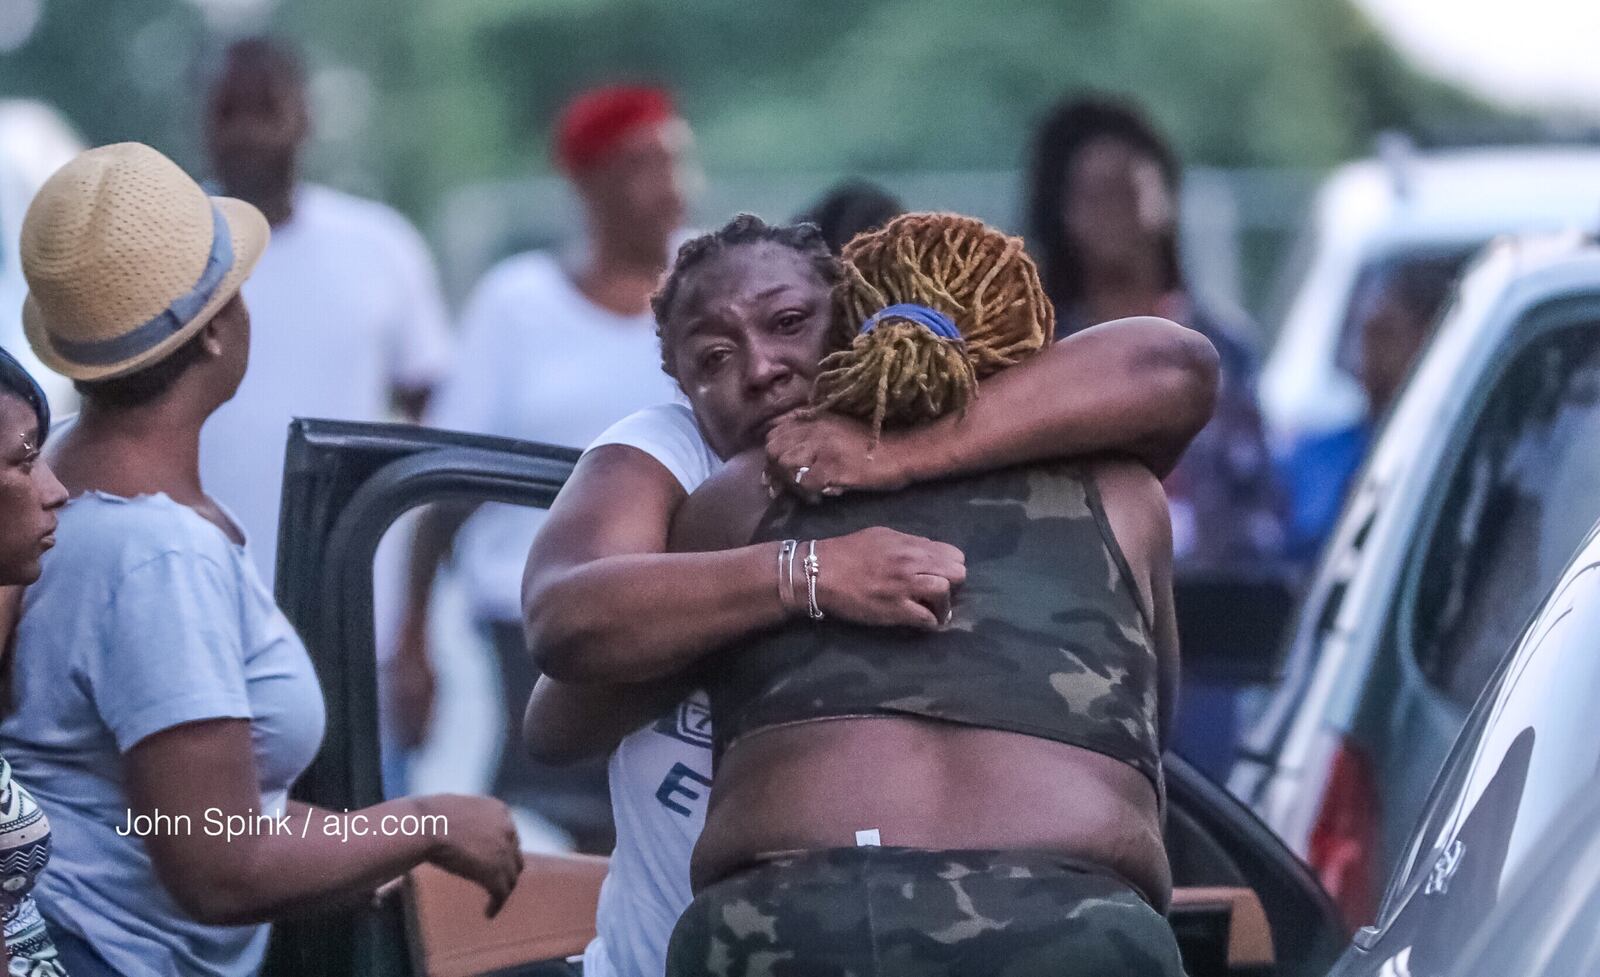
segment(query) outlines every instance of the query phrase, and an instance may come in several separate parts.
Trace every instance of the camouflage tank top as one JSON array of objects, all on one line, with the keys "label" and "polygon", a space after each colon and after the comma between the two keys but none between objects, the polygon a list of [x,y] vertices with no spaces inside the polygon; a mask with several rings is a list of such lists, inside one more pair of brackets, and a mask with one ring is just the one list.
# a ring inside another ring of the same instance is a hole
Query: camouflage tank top
[{"label": "camouflage tank top", "polygon": [[1074,465],[1053,462],[919,485],[888,495],[854,494],[812,506],[776,505],[761,522],[755,541],[828,538],[879,525],[949,543],[965,552],[968,577],[957,595],[952,623],[936,632],[866,627],[834,619],[797,622],[736,644],[704,663],[717,758],[737,737],[762,728],[817,719],[870,715],[907,715],[1021,733],[1082,747],[1128,763],[1146,775],[1162,797],[1158,734],[1157,665],[1151,631],[1131,570],[1109,527],[1094,480]]}]

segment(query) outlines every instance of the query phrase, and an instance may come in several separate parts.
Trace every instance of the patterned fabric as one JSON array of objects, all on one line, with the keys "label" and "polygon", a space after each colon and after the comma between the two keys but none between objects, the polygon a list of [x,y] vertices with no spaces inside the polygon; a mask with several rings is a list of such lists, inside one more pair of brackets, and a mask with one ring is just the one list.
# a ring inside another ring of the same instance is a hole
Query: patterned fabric
[{"label": "patterned fabric", "polygon": [[9,762],[0,757],[0,908],[3,912],[4,938],[9,957],[9,977],[65,977],[65,971],[60,967],[52,940],[30,894],[38,876],[44,869],[50,854],[50,832],[48,820],[29,793],[13,779]]},{"label": "patterned fabric", "polygon": [[1044,853],[934,851],[865,847],[821,851],[770,861],[732,876],[702,891],[675,927],[668,958],[667,977],[1051,977],[1183,977],[1178,947],[1168,922],[1123,882]]},{"label": "patterned fabric", "polygon": [[828,538],[879,525],[950,543],[965,552],[967,573],[951,624],[934,633],[860,626],[832,619],[769,631],[710,659],[706,671],[718,755],[739,736],[757,728],[818,718],[870,714],[906,714],[1048,738],[1102,753],[1136,767],[1161,791],[1157,718],[1157,661],[1129,567],[1108,526],[1093,480],[1070,464],[1050,463],[919,485],[888,495],[856,494],[805,507],[778,506],[757,531],[758,540]]},{"label": "patterned fabric", "polygon": [[1281,557],[1285,543],[1286,498],[1272,461],[1256,396],[1257,368],[1254,350],[1240,337],[1241,329],[1225,324],[1205,307],[1195,307],[1178,295],[1160,314],[1193,328],[1210,340],[1220,355],[1220,382],[1214,416],[1195,438],[1165,483],[1174,517],[1175,559],[1180,570],[1252,566]]},{"label": "patterned fabric", "polygon": [[[1255,330],[1237,317],[1223,318],[1212,306],[1195,302],[1181,289],[1165,295],[1148,313],[1186,325],[1209,339],[1219,355],[1219,388],[1213,417],[1191,443],[1165,483],[1173,515],[1175,559],[1179,570],[1223,569],[1277,559],[1283,553],[1287,501],[1272,462],[1257,401],[1257,358],[1249,337]],[[1058,309],[1056,338],[1062,338],[1094,324],[1082,308]]]}]

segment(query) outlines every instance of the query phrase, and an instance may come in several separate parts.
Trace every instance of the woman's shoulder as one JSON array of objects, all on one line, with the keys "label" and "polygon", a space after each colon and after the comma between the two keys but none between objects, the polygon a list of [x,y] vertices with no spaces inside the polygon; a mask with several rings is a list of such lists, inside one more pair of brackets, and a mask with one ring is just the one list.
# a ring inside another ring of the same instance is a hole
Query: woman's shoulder
[{"label": "woman's shoulder", "polygon": [[95,562],[122,572],[167,555],[204,559],[226,568],[232,561],[226,536],[197,512],[162,493],[125,497],[91,490],[73,498],[63,510],[57,535],[59,552],[76,562]]},{"label": "woman's shoulder", "polygon": [[664,403],[641,409],[616,422],[591,443],[586,450],[590,451],[610,445],[628,446],[648,454],[674,476],[686,492],[693,492],[722,465],[707,444],[689,407],[679,403]]},{"label": "woman's shoulder", "polygon": [[1083,477],[1092,484],[1109,523],[1117,536],[1133,535],[1170,546],[1171,518],[1165,490],[1160,480],[1141,463],[1123,457],[1102,457],[1082,463],[1080,469]]},{"label": "woman's shoulder", "polygon": [[749,542],[772,500],[761,479],[766,453],[760,449],[751,449],[731,459],[696,488],[675,514],[670,537],[670,548],[675,551],[701,551],[733,548]]},{"label": "woman's shoulder", "polygon": [[705,443],[691,409],[687,405],[675,402],[666,402],[642,408],[614,422],[591,443],[590,448],[612,443],[654,442],[659,441],[704,448]]},{"label": "woman's shoulder", "polygon": [[1130,458],[1118,456],[1101,456],[1080,463],[1078,467],[1082,476],[1093,481],[1104,503],[1110,505],[1146,507],[1159,510],[1164,516],[1166,510],[1166,495],[1161,480],[1145,465]]},{"label": "woman's shoulder", "polygon": [[1104,454],[1076,461],[1075,466],[1081,475],[1092,478],[1103,485],[1109,483],[1122,487],[1145,489],[1152,486],[1158,490],[1162,483],[1146,465],[1130,457],[1116,454]]}]

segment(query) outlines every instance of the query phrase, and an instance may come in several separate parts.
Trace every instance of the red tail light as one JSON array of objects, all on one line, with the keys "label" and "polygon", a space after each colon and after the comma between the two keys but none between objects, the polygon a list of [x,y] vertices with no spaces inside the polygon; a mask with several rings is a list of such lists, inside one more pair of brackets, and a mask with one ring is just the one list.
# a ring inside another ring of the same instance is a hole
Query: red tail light
[{"label": "red tail light", "polygon": [[1377,862],[1379,828],[1376,793],[1370,764],[1365,755],[1347,741],[1341,741],[1333,757],[1323,800],[1310,835],[1308,850],[1308,861],[1339,909],[1343,920],[1350,932],[1372,922],[1376,915],[1377,892],[1374,868]]}]

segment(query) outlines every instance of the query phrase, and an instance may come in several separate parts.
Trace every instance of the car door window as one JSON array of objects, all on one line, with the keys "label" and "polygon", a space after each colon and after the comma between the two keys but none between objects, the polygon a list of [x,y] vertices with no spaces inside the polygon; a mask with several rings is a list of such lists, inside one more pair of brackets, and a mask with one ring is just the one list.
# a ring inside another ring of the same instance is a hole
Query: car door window
[{"label": "car door window", "polygon": [[[527,851],[579,851],[594,854],[610,853],[614,836],[604,757],[565,765],[539,764],[528,757],[522,734],[523,715],[538,674],[528,654],[520,620],[487,618],[471,606],[463,564],[457,559],[442,569],[431,603],[429,653],[436,679],[436,694],[428,741],[402,764],[386,763],[386,781],[413,794],[464,792],[490,794],[508,803]],[[542,523],[542,512],[516,512],[527,507],[498,504],[520,525]],[[381,728],[394,728],[387,714],[395,702],[386,696],[380,703]],[[386,658],[379,621],[378,659]],[[384,580],[382,564],[375,566],[375,583]],[[468,526],[458,538],[458,544],[474,527]]]},{"label": "car door window", "polygon": [[[280,551],[279,600],[307,642],[328,706],[328,732],[319,756],[295,788],[295,798],[335,809],[356,809],[381,798],[378,657],[386,639],[373,635],[385,575],[370,571],[381,536],[396,534],[396,518],[423,503],[487,500],[541,508],[550,505],[579,456],[572,450],[419,428],[322,421],[296,421],[287,453],[284,508],[286,531]],[[377,974],[567,973],[560,958],[583,951],[606,866],[597,858],[529,854],[522,884],[497,919],[483,919],[481,896],[468,884],[435,870],[419,871],[407,882],[404,900],[385,899],[362,913],[278,922],[263,977],[370,977]],[[1187,938],[1205,960],[1252,952],[1247,939],[1230,938],[1232,908],[1219,929],[1218,893],[1230,887],[1248,886],[1255,894],[1271,932],[1268,952],[1288,973],[1324,973],[1344,941],[1333,907],[1302,864],[1236,801],[1169,754],[1170,847],[1180,881],[1190,887]],[[440,622],[439,671],[441,683],[466,680],[480,686],[454,714],[442,700],[435,723],[472,722],[480,732],[503,722],[497,699],[488,699],[494,671],[492,660],[465,622],[459,594],[449,600],[434,610],[455,623]],[[651,764],[667,776],[645,783],[645,795],[674,813],[706,795],[704,779],[670,761],[682,751],[650,748]],[[708,753],[703,714],[691,706],[675,710],[650,727],[665,742]],[[433,770],[456,779],[431,789],[481,787],[489,775],[482,761]],[[670,837],[652,832],[643,857],[658,858]],[[414,757],[413,780],[427,780],[424,758]],[[463,660],[478,671],[477,679],[459,674]]]},{"label": "car door window", "polygon": [[1451,295],[1447,283],[1455,281],[1470,258],[1477,252],[1479,244],[1467,247],[1410,250],[1391,253],[1368,261],[1358,273],[1341,322],[1335,360],[1339,368],[1354,377],[1360,377],[1365,324],[1386,295],[1405,296],[1408,312],[1431,326],[1439,321]]},{"label": "car door window", "polygon": [[1546,334],[1518,352],[1510,368],[1500,375],[1453,474],[1429,540],[1408,612],[1410,647],[1423,674],[1435,689],[1464,709],[1470,707],[1532,611],[1556,579],[1578,540],[1600,514],[1600,445],[1600,323],[1589,323]]},{"label": "car door window", "polygon": [[[295,798],[335,810],[357,810],[382,800],[386,778],[381,760],[386,723],[379,659],[392,636],[396,567],[381,554],[380,538],[410,535],[401,517],[422,504],[489,501],[541,508],[549,506],[577,460],[576,450],[408,426],[301,420],[292,424],[287,454],[277,580],[277,601],[305,640],[327,703],[327,726],[321,751],[292,790]],[[387,899],[357,920],[343,917],[283,921],[276,925],[263,977],[340,977],[435,972],[493,971],[581,952],[604,864],[545,855],[541,877],[560,882],[563,897],[557,901],[533,890],[517,895],[486,932],[479,892],[437,870],[419,871],[408,879],[402,899]],[[434,781],[413,784],[415,790],[481,791],[498,747],[517,750],[489,655],[445,603],[434,608],[442,617],[436,656],[440,683],[472,683],[464,709],[436,712],[435,721],[474,724],[454,761],[434,764]],[[448,823],[403,818],[361,826],[369,835],[448,832]],[[518,824],[529,852],[565,847],[572,839],[540,837],[525,818]]]},{"label": "car door window", "polygon": [[1385,930],[1407,918],[1405,939],[1419,942],[1442,927],[1469,932],[1477,917],[1495,906],[1505,880],[1513,876],[1547,826],[1595,777],[1600,765],[1600,738],[1593,734],[1593,704],[1600,695],[1600,655],[1594,654],[1594,637],[1600,630],[1600,547],[1591,533],[1580,557],[1548,598],[1474,710],[1439,779],[1381,914]]}]

